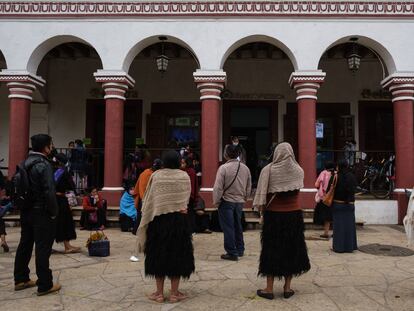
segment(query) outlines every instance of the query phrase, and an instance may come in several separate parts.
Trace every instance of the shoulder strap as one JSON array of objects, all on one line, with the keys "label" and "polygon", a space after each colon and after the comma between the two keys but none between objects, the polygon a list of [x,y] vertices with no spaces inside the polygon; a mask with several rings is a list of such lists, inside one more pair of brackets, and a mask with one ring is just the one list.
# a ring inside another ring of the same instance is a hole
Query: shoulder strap
[{"label": "shoulder strap", "polygon": [[227,190],[233,185],[238,175],[240,168],[240,161],[237,162],[239,162],[237,171],[232,181],[223,191],[223,196]]}]

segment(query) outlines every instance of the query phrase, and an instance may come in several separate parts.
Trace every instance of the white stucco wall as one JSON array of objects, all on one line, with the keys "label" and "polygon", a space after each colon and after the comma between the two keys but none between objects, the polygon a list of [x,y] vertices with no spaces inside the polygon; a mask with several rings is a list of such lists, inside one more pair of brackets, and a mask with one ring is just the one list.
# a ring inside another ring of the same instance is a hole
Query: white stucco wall
[{"label": "white stucco wall", "polygon": [[[60,43],[75,41],[87,43],[95,48],[101,59],[102,65],[97,61],[73,62],[56,60],[47,72],[40,67],[39,74],[47,80],[47,99],[37,94],[33,100],[48,103],[47,127],[57,146],[65,146],[70,139],[85,136],[85,103],[91,88],[97,87],[91,74],[98,69],[128,71],[136,81],[135,89],[144,103],[144,112],[149,112],[150,103],[162,101],[198,101],[199,95],[193,83],[192,73],[197,66],[204,70],[219,70],[224,66],[228,75],[228,88],[235,92],[246,93],[279,93],[283,95],[282,103],[294,101],[295,95],[286,82],[292,68],[298,70],[324,69],[327,73],[326,81],[318,93],[319,102],[351,102],[355,113],[362,88],[379,91],[382,77],[381,67],[377,64],[363,63],[359,72],[354,77],[346,68],[346,63],[339,64],[329,62],[318,64],[324,51],[333,44],[342,42],[352,36],[360,37],[359,43],[365,44],[381,55],[387,66],[390,74],[396,71],[414,71],[414,41],[407,39],[406,33],[414,33],[414,24],[408,19],[391,20],[361,19],[301,19],[241,18],[225,19],[205,17],[201,18],[127,19],[86,19],[48,20],[0,19],[0,49],[4,55],[9,70],[28,70],[36,74],[38,64],[49,50]],[[129,69],[129,63],[138,52],[151,43],[158,42],[157,35],[165,35],[173,42],[179,43],[193,51],[198,62],[181,61],[171,62],[169,70],[164,78],[160,78],[152,62],[134,61]],[[230,60],[225,66],[225,56],[242,44],[255,41],[265,41],[276,45],[287,53],[291,60],[258,63],[244,61],[243,67]],[[8,142],[8,118],[7,87],[0,85],[0,158],[7,158]],[[284,111],[283,106],[280,110],[279,121]]]}]

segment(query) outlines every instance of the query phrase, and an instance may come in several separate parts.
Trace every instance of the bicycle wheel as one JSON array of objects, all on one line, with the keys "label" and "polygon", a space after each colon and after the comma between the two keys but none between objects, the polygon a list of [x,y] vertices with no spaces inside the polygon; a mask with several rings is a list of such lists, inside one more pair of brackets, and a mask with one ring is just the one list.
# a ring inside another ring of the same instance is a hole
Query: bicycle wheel
[{"label": "bicycle wheel", "polygon": [[380,199],[384,199],[389,197],[391,192],[391,183],[389,179],[386,175],[382,174],[378,174],[374,176],[373,176],[370,183],[370,191],[374,196],[376,198]]}]

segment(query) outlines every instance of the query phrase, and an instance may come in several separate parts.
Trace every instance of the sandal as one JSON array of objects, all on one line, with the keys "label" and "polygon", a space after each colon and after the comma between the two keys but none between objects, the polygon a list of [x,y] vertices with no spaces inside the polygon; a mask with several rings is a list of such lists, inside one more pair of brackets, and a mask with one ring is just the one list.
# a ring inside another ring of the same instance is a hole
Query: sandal
[{"label": "sandal", "polygon": [[163,303],[165,300],[164,296],[162,295],[164,294],[158,294],[154,293],[147,297],[151,300],[158,303]]},{"label": "sandal", "polygon": [[169,301],[171,303],[175,303],[179,302],[188,298],[188,296],[184,294],[183,293],[178,291],[178,295],[176,295],[170,294]]},{"label": "sandal", "polygon": [[288,291],[286,291],[283,293],[283,297],[286,299],[288,299],[294,295],[296,293],[292,290]]},{"label": "sandal", "polygon": [[257,293],[257,296],[270,300],[273,300],[274,298],[274,294],[272,293],[265,292],[264,290],[258,289],[256,293]]},{"label": "sandal", "polygon": [[9,248],[8,244],[5,242],[1,244],[1,246],[3,249],[5,253],[9,252],[10,249]]}]

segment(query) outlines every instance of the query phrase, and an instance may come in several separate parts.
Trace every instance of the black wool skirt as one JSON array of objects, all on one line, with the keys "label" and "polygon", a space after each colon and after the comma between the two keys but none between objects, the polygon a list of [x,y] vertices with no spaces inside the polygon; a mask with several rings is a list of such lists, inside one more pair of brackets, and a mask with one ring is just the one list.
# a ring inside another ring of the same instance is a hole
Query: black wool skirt
[{"label": "black wool skirt", "polygon": [[272,276],[280,279],[287,276],[298,276],[310,270],[310,265],[304,235],[304,224],[302,210],[288,212],[276,212],[268,211],[264,213],[264,222],[261,237],[262,248],[260,258],[259,270],[258,274],[261,276]]},{"label": "black wool skirt", "polygon": [[173,278],[180,277],[188,279],[195,269],[192,239],[190,224],[188,219],[188,215],[176,212],[158,216],[148,225],[147,232],[147,237],[145,247],[145,275],[153,277],[166,277]]},{"label": "black wool skirt", "polygon": [[321,202],[318,202],[316,206],[314,212],[313,220],[314,224],[321,225],[325,225],[323,224],[327,221],[331,222],[332,220],[332,208],[328,206],[327,206]]},{"label": "black wool skirt", "polygon": [[73,219],[72,212],[69,206],[68,201],[66,197],[59,197],[58,195],[57,200],[59,208],[57,219],[56,235],[56,239],[55,239],[57,243],[65,241],[75,240],[77,237],[75,229],[75,223]]}]

